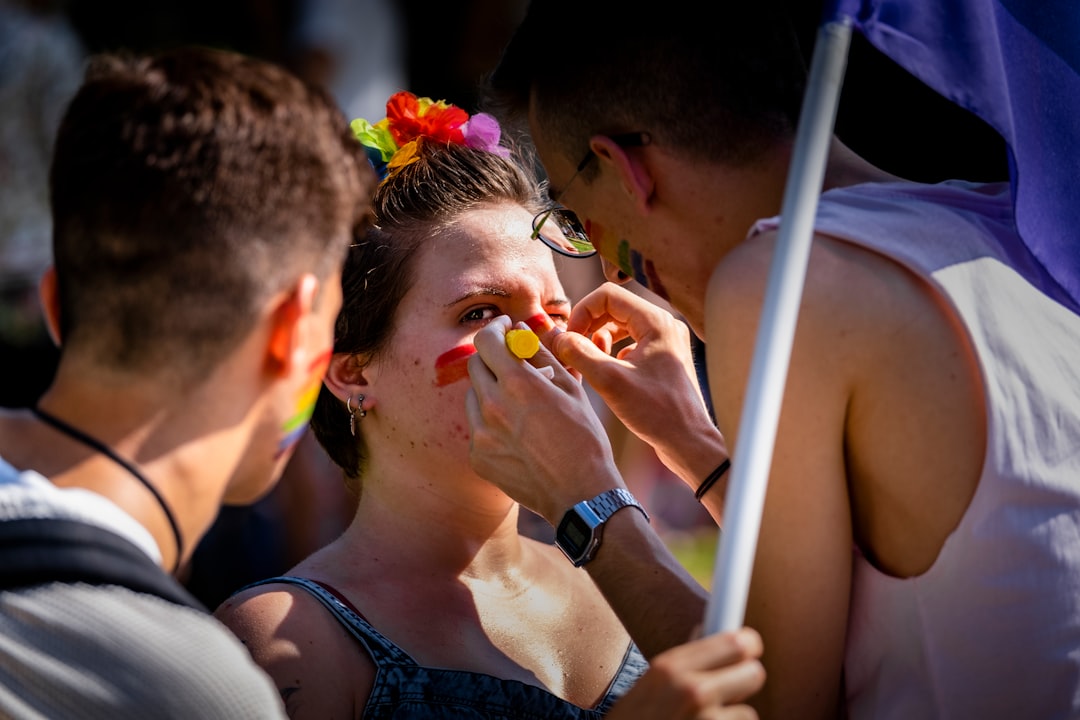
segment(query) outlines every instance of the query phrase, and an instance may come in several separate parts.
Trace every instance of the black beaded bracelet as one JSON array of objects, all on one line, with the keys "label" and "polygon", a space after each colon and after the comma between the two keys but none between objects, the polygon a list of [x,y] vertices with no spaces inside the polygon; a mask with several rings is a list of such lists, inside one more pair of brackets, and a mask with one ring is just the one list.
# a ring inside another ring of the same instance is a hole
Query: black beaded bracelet
[{"label": "black beaded bracelet", "polygon": [[730,467],[730,459],[725,459],[708,475],[695,492],[694,496],[696,500],[700,501],[704,495]]}]

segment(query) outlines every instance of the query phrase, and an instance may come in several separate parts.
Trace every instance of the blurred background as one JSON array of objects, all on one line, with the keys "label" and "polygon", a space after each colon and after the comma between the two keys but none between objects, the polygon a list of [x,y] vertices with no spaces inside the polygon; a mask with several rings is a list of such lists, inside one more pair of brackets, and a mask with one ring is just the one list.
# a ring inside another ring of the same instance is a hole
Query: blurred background
[{"label": "blurred background", "polygon": [[[141,52],[185,43],[222,47],[271,60],[329,88],[348,117],[383,118],[386,98],[401,88],[475,111],[477,83],[495,62],[526,7],[527,0],[462,0],[452,3],[407,0],[0,0],[0,407],[24,407],[34,404],[55,371],[56,351],[45,332],[37,305],[36,284],[51,255],[47,176],[53,134],[89,53],[125,49]],[[853,40],[836,126],[837,135],[857,151],[891,172],[917,180],[933,181],[954,177],[976,180],[1008,179],[1004,144],[992,130],[922,86],[856,36]],[[346,494],[337,471],[310,437],[302,442],[281,483],[267,498],[248,508],[226,508],[183,576],[190,589],[211,608],[245,582],[280,573],[337,535],[351,518],[354,500]],[[632,437],[597,404],[608,424],[612,442],[629,487],[647,504],[659,530],[687,567],[708,586],[717,531],[685,485],[665,471],[649,448]],[[597,263],[577,260],[560,268],[572,299],[580,296],[602,281]],[[785,0],[802,36],[809,61],[819,13],[816,3]],[[550,527],[543,521],[526,515],[522,527],[537,537],[550,537]],[[649,22],[655,5],[641,3],[642,22]],[[573,35],[586,42],[590,28],[577,28]]]}]

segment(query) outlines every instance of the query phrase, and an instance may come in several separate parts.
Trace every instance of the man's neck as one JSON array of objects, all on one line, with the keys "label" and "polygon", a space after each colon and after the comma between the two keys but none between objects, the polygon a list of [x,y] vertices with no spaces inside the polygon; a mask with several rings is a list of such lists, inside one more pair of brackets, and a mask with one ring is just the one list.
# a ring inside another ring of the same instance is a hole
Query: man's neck
[{"label": "man's neck", "polygon": [[[59,487],[80,487],[106,497],[146,528],[159,548],[163,567],[171,571],[204,533],[217,515],[229,478],[229,473],[241,451],[236,440],[230,441],[198,425],[206,422],[183,411],[189,405],[179,398],[169,406],[132,388],[120,393],[114,388],[58,380],[40,399],[38,408],[68,427],[91,438],[92,443],[27,412],[21,419],[22,450],[9,457],[12,464],[39,471]],[[201,417],[215,417],[211,412]]]}]

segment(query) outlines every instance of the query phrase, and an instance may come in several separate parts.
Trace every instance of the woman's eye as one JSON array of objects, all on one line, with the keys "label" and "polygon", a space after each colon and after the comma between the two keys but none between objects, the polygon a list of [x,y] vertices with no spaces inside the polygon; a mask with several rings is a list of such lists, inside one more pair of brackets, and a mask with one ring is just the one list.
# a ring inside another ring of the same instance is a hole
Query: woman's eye
[{"label": "woman's eye", "polygon": [[549,316],[555,325],[559,327],[564,329],[567,325],[568,321],[568,315],[559,313],[548,313]]},{"label": "woman's eye", "polygon": [[496,317],[501,313],[498,309],[491,306],[485,306],[468,310],[462,316],[461,323],[486,323]]}]

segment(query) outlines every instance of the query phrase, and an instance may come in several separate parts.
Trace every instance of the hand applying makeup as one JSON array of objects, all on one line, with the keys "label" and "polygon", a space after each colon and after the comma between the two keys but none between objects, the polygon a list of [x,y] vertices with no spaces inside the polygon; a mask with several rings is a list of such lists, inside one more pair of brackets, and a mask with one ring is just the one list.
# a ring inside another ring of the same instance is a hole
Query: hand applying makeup
[{"label": "hand applying makeup", "polygon": [[[564,330],[546,314],[539,314],[528,318],[524,322],[506,331],[506,345],[509,351],[523,360],[527,360],[535,356],[541,346],[549,346],[553,338]],[[537,365],[536,368],[546,377],[550,379],[554,377],[554,368],[550,365]],[[581,374],[568,366],[567,369],[576,380],[581,381]],[[523,323],[526,327],[521,327]]]},{"label": "hand applying makeup", "polygon": [[[614,283],[605,283],[578,302],[572,311],[566,332],[547,334],[543,340],[562,363],[580,373],[625,426],[655,449],[660,460],[694,490],[728,453],[724,439],[709,416],[694,369],[687,326],[668,311]],[[711,491],[703,503],[719,523],[724,492]],[[610,351],[620,343],[624,343],[613,356]]]},{"label": "hand applying makeup", "polygon": [[[543,343],[531,360],[521,361],[505,348],[505,333],[511,326],[508,316],[496,317],[472,337],[477,351],[468,361],[472,386],[465,398],[470,440],[470,463],[481,476],[556,526],[572,506],[613,489],[627,489],[615,463],[607,431],[597,415],[575,369],[565,368],[548,347],[572,359],[579,356],[585,366],[600,365],[608,340],[609,332],[592,332],[597,343],[575,332],[550,329],[538,333]],[[645,629],[633,638],[648,658],[686,640],[704,612],[706,592],[665,546],[641,512],[618,512],[605,525],[602,545],[595,557],[584,566],[601,589],[618,583],[630,567],[647,568],[638,593],[624,601],[604,594],[624,623]],[[703,453],[702,457],[715,466],[716,459],[705,438],[696,437],[685,443]],[[686,387],[695,388],[689,379],[671,384],[686,395]],[[639,398],[665,384],[636,389]],[[549,379],[541,373],[547,367],[554,375]],[[681,362],[672,363],[684,378]],[[723,442],[713,427],[717,443]]]},{"label": "hand applying makeup", "polygon": [[[531,329],[513,328],[508,330],[505,337],[508,350],[522,360],[527,360],[535,355],[541,345],[538,335]],[[550,366],[543,366],[536,369],[550,380],[554,377],[554,368]]]},{"label": "hand applying makeup", "polygon": [[[471,430],[470,456],[477,471],[501,487],[506,493],[555,524],[568,506],[611,488],[624,486],[617,471],[607,433],[578,378],[558,361],[542,343],[531,359],[523,361],[507,350],[505,335],[511,328],[508,316],[497,317],[474,336],[475,354],[468,359],[472,387],[465,399]],[[527,322],[542,340],[548,341],[561,332],[552,325],[546,328],[531,320]],[[579,474],[590,479],[592,484],[566,481],[566,477]],[[537,372],[522,372],[522,365],[528,365]],[[575,467],[575,473],[567,473],[569,467]]]}]

